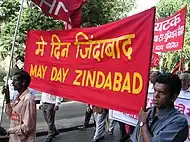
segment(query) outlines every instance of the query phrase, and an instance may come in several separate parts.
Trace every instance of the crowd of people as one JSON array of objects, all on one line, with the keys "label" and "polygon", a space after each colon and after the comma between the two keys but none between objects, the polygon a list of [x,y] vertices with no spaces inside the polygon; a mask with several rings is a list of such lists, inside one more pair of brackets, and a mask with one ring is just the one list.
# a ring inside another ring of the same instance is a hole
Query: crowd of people
[{"label": "crowd of people", "polygon": [[[105,135],[107,132],[111,136],[114,132],[115,123],[119,123],[121,136],[120,138],[120,142],[183,142],[187,139],[188,135],[188,123],[186,117],[179,112],[175,107],[174,103],[179,95],[189,96],[190,90],[190,76],[189,72],[185,72],[178,75],[173,74],[169,73],[161,73],[158,71],[153,71],[150,75],[150,80],[148,92],[152,92],[154,95],[154,106],[150,107],[145,110],[141,109],[139,113],[139,119],[137,125],[134,127],[115,120],[108,120],[108,114],[109,110],[104,108],[99,107],[88,104],[86,108],[84,125],[77,129],[85,131],[88,127],[92,115],[94,120],[95,132],[91,142],[97,142],[101,141],[105,139]],[[18,94],[11,104],[9,94],[9,89],[7,86],[3,87],[2,93],[6,95],[6,106],[5,111],[7,115],[11,121],[10,128],[6,130],[0,126],[0,135],[9,135],[9,142],[36,142],[36,123],[37,115],[35,99],[33,95],[32,96],[28,88],[31,81],[31,77],[26,71],[20,70],[15,73],[13,79],[13,86],[18,92]],[[50,94],[42,93],[41,103],[39,108],[42,110],[45,120],[48,126],[48,134],[45,142],[51,142],[55,136],[59,135],[55,125],[55,114],[59,107],[59,98]]]}]

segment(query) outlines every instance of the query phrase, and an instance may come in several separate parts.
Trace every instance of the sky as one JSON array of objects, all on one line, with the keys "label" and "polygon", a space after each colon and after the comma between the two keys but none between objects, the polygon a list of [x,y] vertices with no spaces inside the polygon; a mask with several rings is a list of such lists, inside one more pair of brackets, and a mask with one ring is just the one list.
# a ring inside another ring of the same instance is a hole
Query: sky
[{"label": "sky", "polygon": [[137,6],[138,4],[138,9],[140,10],[144,10],[153,6],[159,1],[157,0],[136,0]]},{"label": "sky", "polygon": [[137,7],[138,8],[134,10],[128,15],[131,15],[141,12],[154,6],[158,3],[159,0],[136,0]]}]

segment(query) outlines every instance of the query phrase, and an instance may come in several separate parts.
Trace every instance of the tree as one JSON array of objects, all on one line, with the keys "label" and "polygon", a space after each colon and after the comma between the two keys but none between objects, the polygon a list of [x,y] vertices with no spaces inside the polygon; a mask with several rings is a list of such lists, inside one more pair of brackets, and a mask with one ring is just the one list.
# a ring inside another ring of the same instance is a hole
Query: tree
[{"label": "tree", "polygon": [[[15,46],[15,55],[18,56],[24,56],[24,51],[26,36],[27,31],[32,29],[41,30],[61,29],[64,27],[62,22],[58,21],[46,16],[41,12],[39,8],[38,8],[30,1],[28,1],[27,5],[23,10],[21,18],[21,21],[18,34],[16,39]],[[10,51],[12,39],[16,25],[17,21],[18,13],[20,5],[19,0],[2,0],[2,2],[0,10],[1,15],[3,18],[4,24],[2,28],[0,37],[1,57],[4,58],[9,54],[10,54]]]},{"label": "tree", "polygon": [[92,26],[96,26],[101,25],[114,21],[118,20],[122,18],[127,17],[127,15],[135,6],[135,1],[133,0],[88,0],[88,2],[84,5],[83,10],[83,26],[85,27]]},{"label": "tree", "polygon": [[[160,0],[156,7],[157,9],[157,19],[160,19],[168,17],[172,15],[181,9],[187,4],[188,6],[190,3],[190,1],[188,0]],[[174,52],[169,52],[165,54],[164,59],[163,66],[166,70],[171,72],[174,67],[179,60],[180,60],[181,56],[181,51],[178,51]],[[182,54],[186,61],[189,61],[190,59],[190,22],[189,24],[190,18],[190,8],[188,7],[187,17],[186,22],[185,42]]]},{"label": "tree", "polygon": [[[114,21],[123,17],[132,9],[134,5],[134,1],[132,0],[88,0],[88,1],[83,8],[83,22],[82,26],[85,27],[92,26],[96,26],[107,23],[113,21]],[[53,20],[52,18],[48,17],[41,12],[41,10],[32,3],[31,0],[27,0],[27,6],[23,9],[19,31],[18,35],[16,39],[15,48],[15,55],[18,56],[24,56],[24,51],[26,36],[26,32],[29,30],[33,29],[40,30],[44,30],[63,29],[63,24],[61,21]],[[0,33],[1,33],[0,38],[0,45],[1,57],[4,58],[10,53],[10,50],[12,38],[16,24],[18,12],[19,10],[19,0],[0,0],[1,5],[0,10],[0,17],[3,17],[4,23],[4,24]]]}]

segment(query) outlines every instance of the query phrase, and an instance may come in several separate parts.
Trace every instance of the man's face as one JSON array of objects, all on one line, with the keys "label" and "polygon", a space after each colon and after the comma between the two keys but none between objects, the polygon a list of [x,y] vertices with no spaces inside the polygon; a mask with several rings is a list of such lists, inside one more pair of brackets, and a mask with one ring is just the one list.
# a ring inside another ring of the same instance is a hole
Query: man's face
[{"label": "man's face", "polygon": [[169,94],[168,86],[165,84],[158,83],[156,82],[154,86],[154,91],[155,89],[154,94],[154,103],[156,107],[160,109],[163,108],[167,107],[167,106],[171,105],[172,102],[173,104],[172,100],[170,92]]},{"label": "man's face", "polygon": [[182,86],[182,90],[187,90],[189,87],[189,80],[188,79],[184,77],[180,77],[181,82]]},{"label": "man's face", "polygon": [[22,84],[21,80],[20,80],[18,75],[15,75],[13,78],[13,82],[12,83],[15,91],[16,90],[18,91],[21,90],[22,86]]},{"label": "man's face", "polygon": [[155,71],[151,73],[150,76],[150,81],[151,83],[155,83],[156,81],[157,75],[157,71],[156,73]]}]

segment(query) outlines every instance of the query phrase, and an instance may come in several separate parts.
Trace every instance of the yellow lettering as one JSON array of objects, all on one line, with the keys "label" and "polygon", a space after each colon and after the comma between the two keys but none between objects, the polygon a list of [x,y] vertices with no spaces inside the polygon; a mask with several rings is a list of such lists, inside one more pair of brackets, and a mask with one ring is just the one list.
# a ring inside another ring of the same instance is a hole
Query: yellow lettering
[{"label": "yellow lettering", "polygon": [[127,72],[125,77],[124,82],[122,87],[121,92],[124,92],[126,90],[129,92],[127,93],[131,93],[131,88],[130,81],[130,77],[129,72]]},{"label": "yellow lettering", "polygon": [[40,42],[36,42],[37,46],[37,48],[35,52],[36,56],[37,55],[43,56],[44,54],[45,46],[47,45],[47,41],[46,43],[41,35],[40,37],[41,41]]},{"label": "yellow lettering", "polygon": [[42,73],[43,71],[42,75],[43,73],[42,78],[44,79],[47,68],[47,66],[44,67],[42,64]]},{"label": "yellow lettering", "polygon": [[104,84],[105,80],[105,76],[103,72],[99,71],[97,73],[97,78],[95,86],[97,88],[101,88]]},{"label": "yellow lettering", "polygon": [[41,78],[42,74],[42,72],[41,68],[38,68],[38,70],[36,76]]},{"label": "yellow lettering", "polygon": [[30,76],[36,76],[37,70],[37,65],[34,65],[34,67],[31,63],[30,68]]},{"label": "yellow lettering", "polygon": [[57,81],[61,82],[62,80],[62,71],[61,67],[58,71],[57,75],[56,80]]},{"label": "yellow lettering", "polygon": [[55,81],[64,82],[69,70],[67,67],[67,69],[61,68],[57,69],[56,67],[52,67],[51,77],[51,81]]},{"label": "yellow lettering", "polygon": [[86,82],[85,86],[88,86],[90,80],[90,83],[91,87],[94,87],[96,74],[96,71],[93,71],[93,78],[91,72],[89,71],[87,71],[87,75]]},{"label": "yellow lettering", "polygon": [[83,72],[82,70],[75,70],[76,74],[78,74],[74,81],[73,82],[74,85],[80,86],[82,84],[78,81],[81,76]]},{"label": "yellow lettering", "polygon": [[[133,76],[133,82],[132,93],[135,94],[139,94],[141,92],[143,85],[143,80],[141,74],[140,74],[137,72],[135,72]],[[139,85],[137,89],[136,83],[137,85],[137,78],[139,81]]]},{"label": "yellow lettering", "polygon": [[115,72],[114,78],[113,91],[120,91],[121,87],[122,75],[120,72]]},{"label": "yellow lettering", "polygon": [[111,80],[112,82],[111,77],[111,72],[109,72],[106,79],[105,83],[103,87],[105,89],[107,87],[108,87],[110,91],[112,88],[112,84]]},{"label": "yellow lettering", "polygon": [[64,82],[69,71],[68,67],[66,70],[63,68],[62,67],[63,77],[62,82]]},{"label": "yellow lettering", "polygon": [[40,66],[36,65],[32,65],[31,63],[30,68],[30,75],[35,77],[44,78],[45,77],[46,69],[47,71],[47,66],[39,65]]},{"label": "yellow lettering", "polygon": [[57,68],[56,67],[52,67],[51,76],[51,81],[55,81],[56,80],[57,72]]},{"label": "yellow lettering", "polygon": [[84,86],[85,79],[86,75],[86,70],[84,70],[83,73],[82,82],[82,86]]}]

